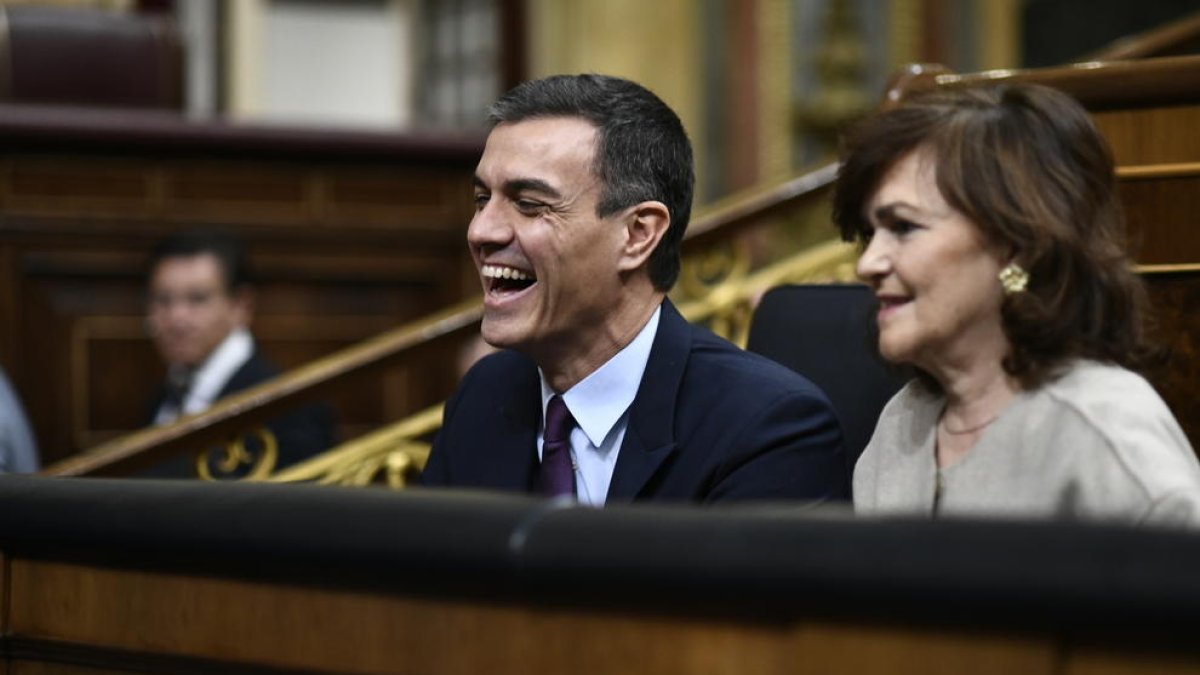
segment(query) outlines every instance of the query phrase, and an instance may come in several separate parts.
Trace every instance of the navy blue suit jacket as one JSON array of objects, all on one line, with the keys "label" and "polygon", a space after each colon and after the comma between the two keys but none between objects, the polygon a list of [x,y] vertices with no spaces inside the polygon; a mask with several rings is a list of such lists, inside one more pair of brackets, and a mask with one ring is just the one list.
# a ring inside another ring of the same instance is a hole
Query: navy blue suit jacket
[{"label": "navy blue suit jacket", "polygon": [[[307,404],[265,424],[274,435],[278,444],[278,456],[276,470],[293,464],[330,449],[337,443],[335,417],[332,409],[327,403]],[[256,347],[250,358],[233,373],[218,394],[217,400],[259,384],[278,375],[280,371]],[[165,460],[138,474],[143,477],[196,477],[192,456],[188,455]],[[152,424],[158,410],[166,399],[165,385],[149,408],[148,424]]]},{"label": "navy blue suit jacket", "polygon": [[[803,377],[767,359],[741,350],[704,329],[689,325],[669,302],[665,302],[645,373],[630,411],[628,426],[616,463],[606,503],[636,500],[684,500],[702,502],[742,499],[846,499],[849,494],[840,427],[829,401],[821,391]],[[443,424],[421,478],[424,485],[481,488],[532,493],[538,463],[536,440],[541,414],[539,377],[535,363],[520,353],[505,351],[484,358],[470,370],[447,405]]]}]

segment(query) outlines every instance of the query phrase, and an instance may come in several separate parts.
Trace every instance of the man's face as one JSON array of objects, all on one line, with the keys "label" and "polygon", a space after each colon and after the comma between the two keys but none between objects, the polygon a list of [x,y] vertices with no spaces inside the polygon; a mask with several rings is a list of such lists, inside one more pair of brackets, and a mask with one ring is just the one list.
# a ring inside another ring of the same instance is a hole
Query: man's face
[{"label": "man's face", "polygon": [[192,256],[166,257],[158,263],[151,275],[148,302],[148,321],[151,334],[162,357],[170,365],[198,366],[233,329],[248,324],[250,302],[247,295],[232,296],[225,287],[218,258],[212,254],[203,253]]},{"label": "man's face", "polygon": [[588,351],[603,329],[606,318],[623,300],[618,263],[624,238],[623,211],[601,220],[595,212],[602,185],[593,170],[597,131],[592,124],[580,118],[557,117],[498,124],[490,134],[476,172],[475,213],[468,230],[468,244],[483,285],[485,307],[482,329],[483,338],[493,346],[518,349],[540,361]]}]

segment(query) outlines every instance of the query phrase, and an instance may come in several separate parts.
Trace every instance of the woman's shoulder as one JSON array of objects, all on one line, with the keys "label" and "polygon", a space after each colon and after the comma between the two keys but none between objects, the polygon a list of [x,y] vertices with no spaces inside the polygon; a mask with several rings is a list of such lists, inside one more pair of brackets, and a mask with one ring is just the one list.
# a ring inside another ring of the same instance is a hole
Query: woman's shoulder
[{"label": "woman's shoulder", "polygon": [[[1055,405],[1070,408],[1085,417],[1099,423],[1116,421],[1126,414],[1137,416],[1172,416],[1168,408],[1151,384],[1142,376],[1121,366],[1089,360],[1080,359],[1073,362],[1056,378],[1034,393],[1034,398],[1043,398]],[[1115,419],[1112,414],[1122,414]]]},{"label": "woman's shoulder", "polygon": [[[1200,465],[1187,437],[1163,400],[1144,377],[1118,366],[1089,361],[1077,361],[1057,380],[1036,391],[1034,400],[1044,403],[1028,413],[1025,427],[1028,434],[1043,434],[1053,452],[1071,466],[1072,483],[1079,491],[1080,509],[1103,513],[1125,500],[1129,514],[1156,522],[1178,521],[1172,510],[1184,503],[1190,513],[1200,514]],[[1186,522],[1197,522],[1191,515]]]}]

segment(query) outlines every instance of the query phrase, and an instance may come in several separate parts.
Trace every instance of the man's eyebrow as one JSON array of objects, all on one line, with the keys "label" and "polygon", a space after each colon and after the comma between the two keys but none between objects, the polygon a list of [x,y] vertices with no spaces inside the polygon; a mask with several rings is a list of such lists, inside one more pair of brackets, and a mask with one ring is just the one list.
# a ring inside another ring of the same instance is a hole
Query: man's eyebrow
[{"label": "man's eyebrow", "polygon": [[[507,181],[502,185],[502,192],[511,195],[523,192],[536,192],[552,198],[561,198],[561,193],[544,180],[535,178],[520,178]],[[484,190],[492,189],[476,174],[473,181],[475,187]]]},{"label": "man's eyebrow", "polygon": [[554,198],[561,198],[561,193],[544,180],[533,178],[520,178],[507,181],[503,184],[504,191],[508,194],[515,194],[523,192],[536,192]]}]

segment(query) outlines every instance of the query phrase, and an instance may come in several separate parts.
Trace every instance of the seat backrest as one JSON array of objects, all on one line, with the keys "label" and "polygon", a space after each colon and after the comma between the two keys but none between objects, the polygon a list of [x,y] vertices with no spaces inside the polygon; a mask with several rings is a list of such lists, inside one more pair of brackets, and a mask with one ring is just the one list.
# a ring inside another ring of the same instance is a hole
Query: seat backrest
[{"label": "seat backrest", "polygon": [[882,408],[912,374],[887,364],[877,353],[872,326],[875,302],[869,287],[856,284],[828,285],[791,285],[776,287],[765,294],[754,314],[747,346],[748,350],[766,356],[805,376],[823,390],[831,400],[842,426],[850,470],[870,439]]},{"label": "seat backrest", "polygon": [[183,109],[183,51],[181,38],[170,17],[93,9],[19,5],[0,7],[0,102],[45,105],[99,106],[105,107]]}]

